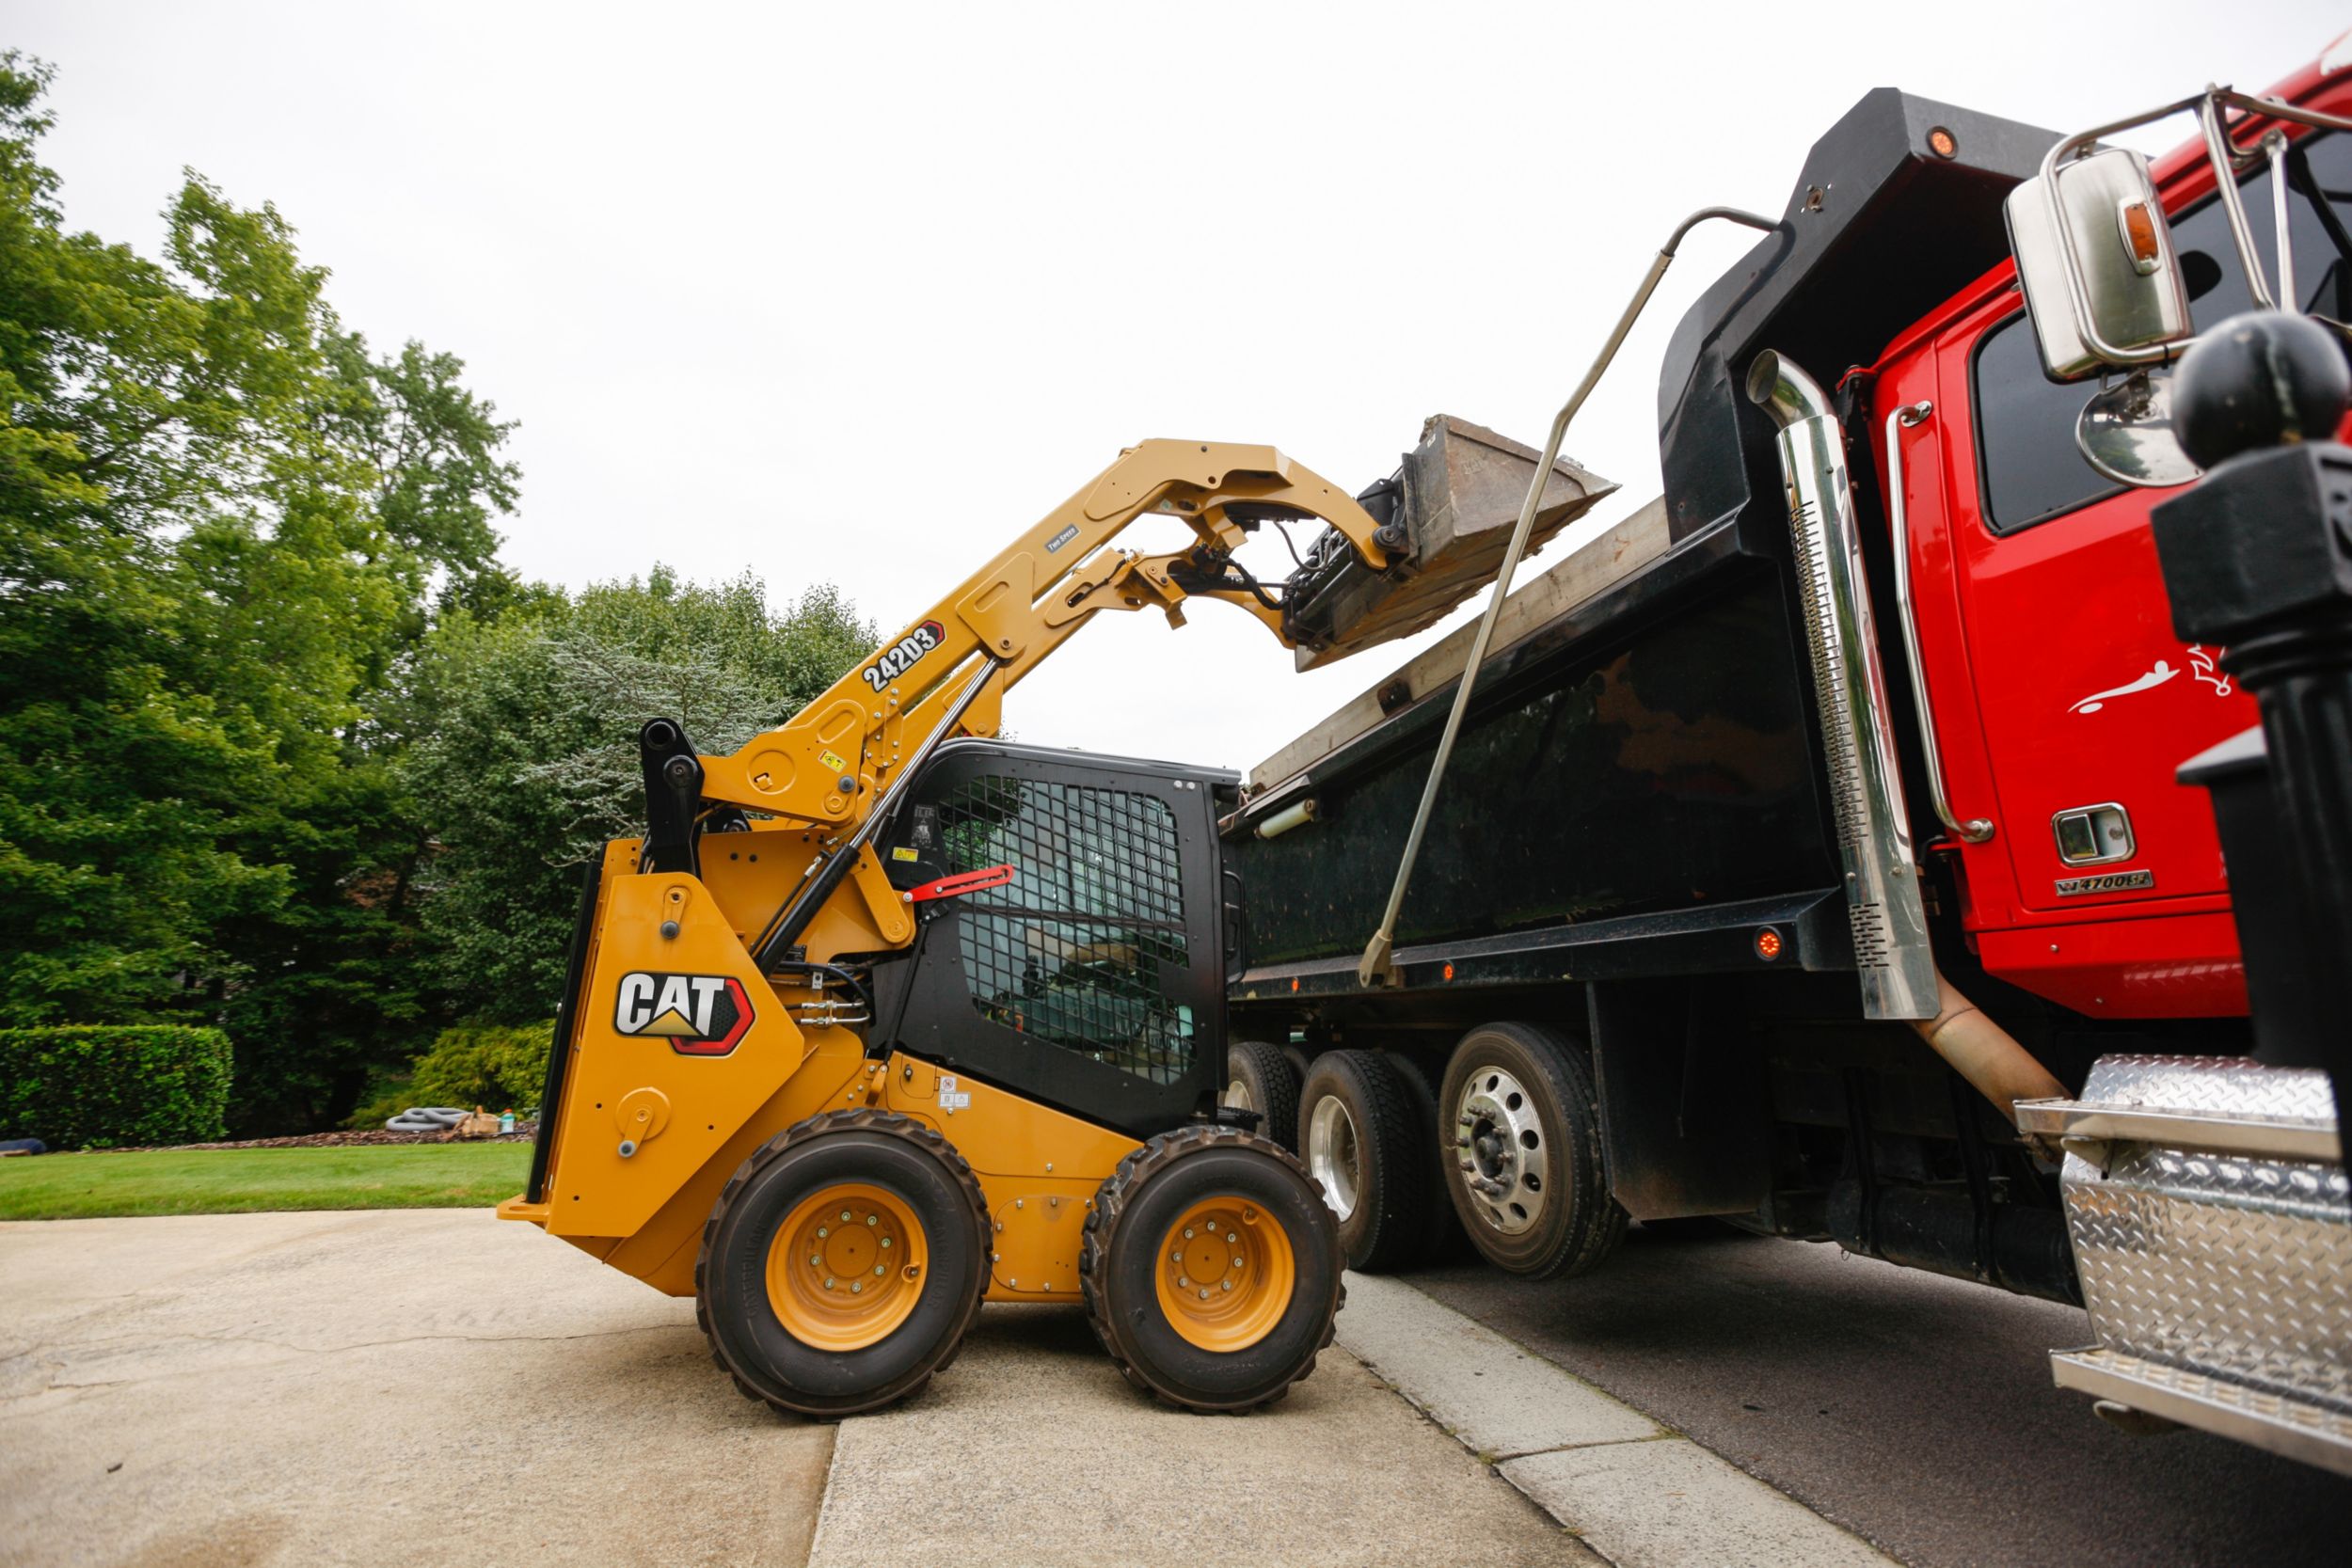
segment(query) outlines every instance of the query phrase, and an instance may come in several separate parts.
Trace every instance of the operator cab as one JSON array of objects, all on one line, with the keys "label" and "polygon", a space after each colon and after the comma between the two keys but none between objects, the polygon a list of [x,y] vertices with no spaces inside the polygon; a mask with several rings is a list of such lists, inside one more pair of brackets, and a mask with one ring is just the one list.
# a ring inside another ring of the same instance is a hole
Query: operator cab
[{"label": "operator cab", "polygon": [[[1028,1097],[1143,1140],[1214,1108],[1225,1061],[1224,973],[1232,920],[1220,896],[1216,820],[1237,798],[1239,776],[1230,771],[965,738],[943,744],[908,788],[906,800],[874,842],[893,884],[914,898],[919,933],[905,951],[875,957],[873,1050],[893,1049],[993,1083],[1018,1085]],[[1009,867],[1009,880],[958,895],[924,896],[941,879]]]}]

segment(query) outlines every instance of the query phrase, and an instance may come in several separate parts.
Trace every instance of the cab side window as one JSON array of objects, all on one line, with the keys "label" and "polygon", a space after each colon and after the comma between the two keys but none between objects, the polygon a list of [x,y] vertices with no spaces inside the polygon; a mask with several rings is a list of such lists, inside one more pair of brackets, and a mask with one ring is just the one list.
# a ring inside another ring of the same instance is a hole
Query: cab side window
[{"label": "cab side window", "polygon": [[1173,993],[1189,962],[1177,825],[1168,803],[1148,794],[985,774],[963,784],[940,805],[947,870],[956,874],[1009,863],[1015,874],[1005,887],[960,899],[961,961],[973,1001],[982,1017],[1159,1085],[1178,1083],[1193,1065],[1196,1040],[1194,1012]]},{"label": "cab side window", "polygon": [[[2044,376],[2030,324],[2022,311],[1984,334],[1973,368],[1975,416],[1985,520],[1995,534],[2017,531],[2111,496],[2120,489],[2085,462],[2074,443],[2075,419],[2099,381],[2055,384]],[[2352,135],[2324,135],[2304,138],[2290,160],[2291,233],[2299,302],[2304,309],[2342,320],[2352,319]],[[2201,329],[2252,308],[2252,299],[2225,214],[2217,198],[2210,198],[2171,224],[2195,322]],[[2272,182],[2266,166],[2240,184],[2265,277],[2276,279]]]}]

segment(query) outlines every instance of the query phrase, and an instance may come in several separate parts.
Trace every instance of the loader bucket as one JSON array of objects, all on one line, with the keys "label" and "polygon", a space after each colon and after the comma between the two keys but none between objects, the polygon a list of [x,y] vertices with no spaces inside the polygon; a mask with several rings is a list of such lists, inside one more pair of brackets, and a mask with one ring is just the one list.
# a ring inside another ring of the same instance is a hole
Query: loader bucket
[{"label": "loader bucket", "polygon": [[[1417,446],[1404,456],[1399,472],[1401,516],[1410,542],[1407,563],[1385,575],[1355,563],[1319,590],[1312,610],[1312,637],[1295,648],[1295,667],[1301,672],[1426,628],[1495,579],[1540,455],[1537,451],[1453,415],[1437,415],[1425,421]],[[1565,458],[1555,461],[1526,549],[1529,555],[1618,487]]]}]

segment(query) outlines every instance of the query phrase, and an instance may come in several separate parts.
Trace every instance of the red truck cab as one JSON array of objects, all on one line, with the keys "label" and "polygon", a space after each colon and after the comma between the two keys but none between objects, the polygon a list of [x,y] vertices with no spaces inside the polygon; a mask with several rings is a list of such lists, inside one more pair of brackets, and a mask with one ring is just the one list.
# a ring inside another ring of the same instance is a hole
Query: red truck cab
[{"label": "red truck cab", "polygon": [[[1884,501],[1899,484],[1923,671],[1952,817],[1992,825],[1978,843],[1948,831],[1925,847],[1955,862],[1963,927],[1987,973],[2089,1017],[2141,1020],[2243,1017],[2249,1002],[2223,859],[2206,793],[2175,778],[2180,761],[2259,721],[2254,705],[2204,648],[2175,636],[2149,523],[2151,509],[2174,491],[2122,487],[2094,470],[2074,446],[2075,417],[2099,382],[2053,383],[2045,375],[2011,263],[2004,262],[1897,339],[1871,370],[1870,418],[1850,438],[1871,451]],[[2352,318],[2352,135],[2296,128],[2293,246],[2305,309]],[[2201,144],[2171,152],[2155,168],[2200,328],[2249,309],[2251,297]],[[2339,115],[2352,110],[2352,70],[2307,68],[2272,95]],[[2239,185],[2271,272],[2271,175],[2261,167]]]}]

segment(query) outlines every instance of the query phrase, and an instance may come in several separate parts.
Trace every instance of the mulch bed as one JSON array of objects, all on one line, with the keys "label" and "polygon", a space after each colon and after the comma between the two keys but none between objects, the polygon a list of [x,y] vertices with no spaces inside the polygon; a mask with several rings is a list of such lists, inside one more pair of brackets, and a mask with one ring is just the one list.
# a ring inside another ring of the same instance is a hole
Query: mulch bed
[{"label": "mulch bed", "polygon": [[[313,1148],[479,1142],[516,1143],[530,1141],[536,1137],[536,1121],[518,1121],[516,1132],[466,1139],[453,1132],[405,1132],[383,1129],[329,1132],[294,1136],[157,1147],[182,1151],[294,1148]],[[153,1151],[150,1149],[109,1149],[102,1152]]]}]

